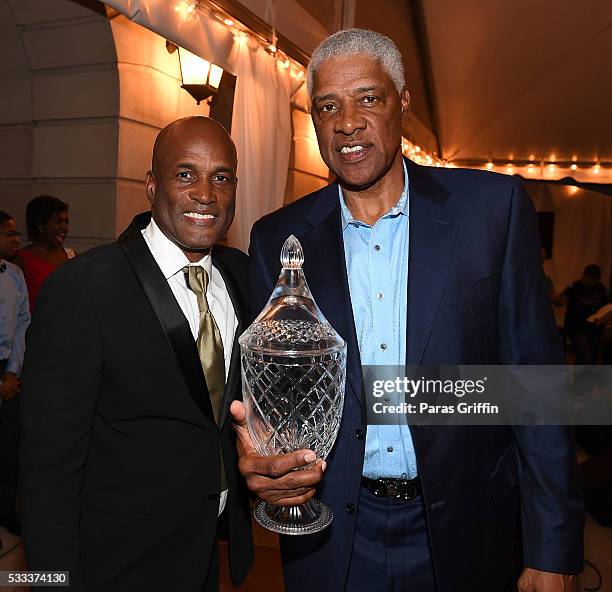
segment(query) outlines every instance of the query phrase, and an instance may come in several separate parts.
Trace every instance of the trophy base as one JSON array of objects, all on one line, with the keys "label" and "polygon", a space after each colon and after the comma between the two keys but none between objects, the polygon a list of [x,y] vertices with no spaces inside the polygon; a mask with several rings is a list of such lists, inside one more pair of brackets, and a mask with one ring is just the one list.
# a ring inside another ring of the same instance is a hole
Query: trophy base
[{"label": "trophy base", "polygon": [[261,501],[257,504],[254,511],[254,516],[257,522],[266,529],[280,534],[291,535],[306,535],[322,531],[331,524],[333,517],[331,509],[323,503],[313,498],[304,504],[297,506],[274,506]]}]

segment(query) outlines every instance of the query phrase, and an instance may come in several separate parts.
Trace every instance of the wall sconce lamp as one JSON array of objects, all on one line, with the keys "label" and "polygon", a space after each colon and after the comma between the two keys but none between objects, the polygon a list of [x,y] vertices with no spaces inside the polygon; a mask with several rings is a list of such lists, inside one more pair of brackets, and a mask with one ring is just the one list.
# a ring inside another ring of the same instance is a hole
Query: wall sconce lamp
[{"label": "wall sconce lamp", "polygon": [[173,53],[178,50],[179,62],[181,73],[182,84],[181,88],[185,89],[196,101],[198,105],[202,101],[207,99],[218,92],[219,87],[223,73],[222,68],[205,60],[194,54],[166,40],[166,47],[169,53]]}]

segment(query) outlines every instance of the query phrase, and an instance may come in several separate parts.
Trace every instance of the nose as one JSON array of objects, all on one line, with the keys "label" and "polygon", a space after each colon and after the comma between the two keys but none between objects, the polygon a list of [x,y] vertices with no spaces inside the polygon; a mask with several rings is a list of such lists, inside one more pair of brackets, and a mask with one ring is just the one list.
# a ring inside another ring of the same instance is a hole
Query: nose
[{"label": "nose", "polygon": [[364,130],[367,126],[366,120],[360,114],[357,108],[349,104],[350,105],[344,105],[335,121],[334,132],[349,136],[355,133],[355,131]]},{"label": "nose", "polygon": [[202,181],[198,183],[193,185],[189,194],[189,198],[201,204],[206,204],[215,203],[216,200],[212,184],[206,181]]}]

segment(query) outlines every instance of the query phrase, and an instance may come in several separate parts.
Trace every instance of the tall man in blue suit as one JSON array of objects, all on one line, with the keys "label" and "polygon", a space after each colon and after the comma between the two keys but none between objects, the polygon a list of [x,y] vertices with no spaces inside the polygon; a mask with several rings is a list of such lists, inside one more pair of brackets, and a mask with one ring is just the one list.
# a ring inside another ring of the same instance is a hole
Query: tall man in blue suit
[{"label": "tall man in blue suit", "polygon": [[[338,181],[260,220],[254,227],[250,243],[252,312],[262,310],[278,277],[280,247],[290,233],[300,238],[306,256],[304,269],[312,293],[324,315],[348,343],[347,384],[341,430],[328,462],[303,471],[289,472],[309,459],[304,451],[281,457],[258,458],[248,438],[241,403],[233,403],[243,473],[250,488],[269,503],[299,503],[316,493],[335,512],[332,526],[317,535],[281,538],[281,546],[288,592],[339,591],[492,592],[518,589],[524,592],[569,592],[575,574],[582,570],[583,512],[572,435],[567,427],[451,426],[366,425],[361,365],[510,364],[561,364],[563,360],[541,269],[536,216],[528,196],[515,178],[478,171],[419,167],[401,156],[401,123],[410,108],[401,57],[392,41],[372,31],[348,30],[330,36],[314,52],[307,76],[314,124],[322,157]],[[516,562],[516,542],[522,542],[522,561]]]}]

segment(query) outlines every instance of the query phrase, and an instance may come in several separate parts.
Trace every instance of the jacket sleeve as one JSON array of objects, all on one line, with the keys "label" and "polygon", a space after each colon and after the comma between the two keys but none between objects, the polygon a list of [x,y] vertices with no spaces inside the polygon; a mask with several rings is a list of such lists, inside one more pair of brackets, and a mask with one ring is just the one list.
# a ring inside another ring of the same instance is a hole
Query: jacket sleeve
[{"label": "jacket sleeve", "polygon": [[[583,570],[583,544],[584,512],[582,495],[579,479],[573,430],[568,426],[547,426],[520,425],[513,428],[523,472],[520,482],[522,517],[523,557],[525,567],[546,571],[572,574]],[[563,353],[551,306],[547,294],[541,261],[537,217],[530,198],[520,183],[515,180],[512,189],[499,307],[501,363],[505,365],[563,365]]]},{"label": "jacket sleeve", "polygon": [[22,379],[21,410],[20,485],[24,542],[29,570],[70,570],[71,590],[82,590],[84,586],[80,563],[79,523],[80,519],[80,497],[102,371],[100,338],[94,309],[86,294],[75,264],[69,263],[48,278],[39,296],[33,320],[27,333],[27,346]]}]

